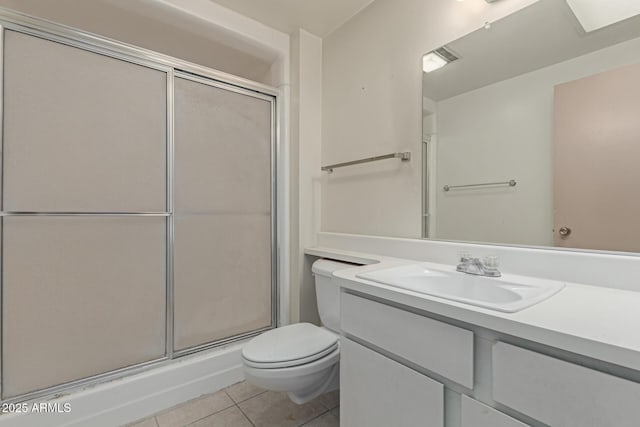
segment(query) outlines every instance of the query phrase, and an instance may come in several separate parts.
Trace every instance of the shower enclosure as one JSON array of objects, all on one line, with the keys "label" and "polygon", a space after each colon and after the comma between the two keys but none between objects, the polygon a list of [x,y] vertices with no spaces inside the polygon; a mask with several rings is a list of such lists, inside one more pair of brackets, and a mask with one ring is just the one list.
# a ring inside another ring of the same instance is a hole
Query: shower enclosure
[{"label": "shower enclosure", "polygon": [[17,14],[0,12],[2,92],[1,273],[2,302],[1,397],[6,402],[41,397],[74,386],[124,375],[275,327],[277,311],[276,232],[276,91],[172,58]]}]

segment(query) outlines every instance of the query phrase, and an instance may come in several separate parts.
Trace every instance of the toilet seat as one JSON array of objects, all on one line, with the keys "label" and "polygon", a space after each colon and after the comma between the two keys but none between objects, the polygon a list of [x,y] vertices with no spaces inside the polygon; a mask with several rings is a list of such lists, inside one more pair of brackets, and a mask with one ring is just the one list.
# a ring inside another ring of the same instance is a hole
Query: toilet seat
[{"label": "toilet seat", "polygon": [[279,362],[257,362],[244,359],[245,364],[252,367],[257,368],[267,369],[284,368],[294,367],[310,363],[322,358],[331,353],[335,351],[338,347],[337,341],[334,345],[320,352],[303,358],[291,360],[287,360]]},{"label": "toilet seat", "polygon": [[333,353],[339,348],[338,335],[323,328],[307,323],[300,323],[279,328],[269,331],[254,339],[243,348],[242,355],[245,365],[255,368],[266,369],[290,368],[312,363]]},{"label": "toilet seat", "polygon": [[323,358],[317,360],[303,365],[294,366],[286,368],[264,369],[251,367],[245,364],[245,373],[249,376],[254,377],[256,376],[265,379],[279,379],[287,380],[291,378],[296,378],[307,375],[313,375],[322,371],[339,365],[340,355],[340,349],[338,348]]}]

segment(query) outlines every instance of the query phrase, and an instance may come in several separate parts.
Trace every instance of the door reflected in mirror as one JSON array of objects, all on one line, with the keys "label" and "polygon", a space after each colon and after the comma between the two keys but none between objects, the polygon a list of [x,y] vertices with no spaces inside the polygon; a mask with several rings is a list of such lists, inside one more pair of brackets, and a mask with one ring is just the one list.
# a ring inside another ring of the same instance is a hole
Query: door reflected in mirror
[{"label": "door reflected in mirror", "polygon": [[541,0],[529,7],[446,45],[434,52],[443,58],[445,65],[423,74],[423,236],[431,239],[616,251],[640,252],[640,15],[591,32],[586,32],[565,1]]}]

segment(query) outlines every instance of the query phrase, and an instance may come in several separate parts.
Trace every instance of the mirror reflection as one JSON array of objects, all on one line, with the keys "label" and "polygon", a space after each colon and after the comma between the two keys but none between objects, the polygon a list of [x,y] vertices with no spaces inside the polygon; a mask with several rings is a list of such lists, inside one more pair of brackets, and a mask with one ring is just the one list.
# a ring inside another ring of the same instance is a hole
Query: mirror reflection
[{"label": "mirror reflection", "polygon": [[640,252],[640,16],[595,26],[563,0],[542,0],[500,21],[496,21],[423,57],[423,236],[432,239],[619,251]]}]

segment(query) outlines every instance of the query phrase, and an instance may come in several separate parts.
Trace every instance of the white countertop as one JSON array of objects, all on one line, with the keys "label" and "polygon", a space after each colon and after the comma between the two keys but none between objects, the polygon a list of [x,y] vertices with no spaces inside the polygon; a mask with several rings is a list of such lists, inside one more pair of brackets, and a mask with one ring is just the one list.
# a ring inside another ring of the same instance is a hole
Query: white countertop
[{"label": "white countertop", "polygon": [[356,277],[363,272],[423,262],[321,247],[305,248],[305,254],[365,265],[334,272],[341,287],[495,331],[640,371],[640,292],[623,290],[566,282],[566,287],[548,299],[516,313],[504,313],[381,284]]}]

